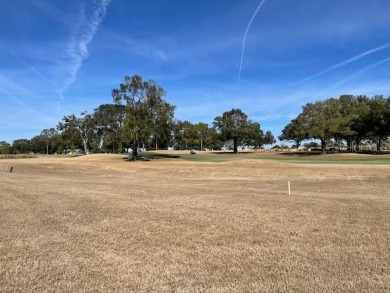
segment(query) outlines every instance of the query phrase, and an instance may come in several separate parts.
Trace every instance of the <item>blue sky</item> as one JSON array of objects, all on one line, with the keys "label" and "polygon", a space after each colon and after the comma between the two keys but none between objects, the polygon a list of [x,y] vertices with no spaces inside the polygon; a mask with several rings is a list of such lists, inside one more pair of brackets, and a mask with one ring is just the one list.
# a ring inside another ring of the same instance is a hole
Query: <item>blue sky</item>
[{"label": "blue sky", "polygon": [[176,119],[212,123],[215,117],[233,108],[240,108],[254,121],[259,122],[264,130],[271,130],[277,137],[285,125],[300,112],[302,106],[306,103],[343,94],[390,95],[390,0],[265,0],[74,0],[14,0],[0,2],[0,139],[9,142],[21,138],[32,138],[46,128],[55,127],[64,115],[80,113],[85,110],[91,112],[100,104],[112,102],[111,90],[117,87],[125,75],[139,74],[145,79],[153,79],[167,91],[166,100],[176,106]]}]

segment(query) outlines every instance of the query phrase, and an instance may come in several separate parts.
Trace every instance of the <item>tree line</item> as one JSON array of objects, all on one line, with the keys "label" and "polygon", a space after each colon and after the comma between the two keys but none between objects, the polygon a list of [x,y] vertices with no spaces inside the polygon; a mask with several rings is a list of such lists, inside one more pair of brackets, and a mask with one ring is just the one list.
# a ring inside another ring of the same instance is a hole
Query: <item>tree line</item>
[{"label": "tree line", "polygon": [[[217,150],[225,146],[237,153],[240,146],[255,148],[261,148],[266,145],[275,143],[275,138],[270,131],[263,132],[259,123],[252,121],[241,109],[232,109],[215,118],[211,126],[204,122],[194,123],[175,119],[174,115],[175,107],[165,100],[166,91],[152,80],[146,81],[138,75],[124,77],[118,88],[112,90],[112,103],[99,105],[92,113],[83,112],[79,115],[72,114],[64,116],[55,128],[45,129],[39,134],[31,139],[20,139],[13,141],[12,145],[0,140],[0,154],[34,153],[57,154],[81,151],[85,154],[92,152],[96,153],[100,152],[121,153],[131,151],[133,159],[137,159],[139,149],[164,149],[171,148],[181,150],[194,149],[198,150],[211,149]],[[294,147],[299,148],[304,141],[319,140],[322,153],[326,153],[329,143],[345,145],[347,151],[356,151],[355,146],[363,142],[375,143],[379,151],[383,143],[388,141],[390,134],[390,99],[379,95],[370,98],[364,95],[343,95],[338,98],[331,98],[304,105],[300,114],[289,122],[282,130],[279,140],[292,142]]]},{"label": "tree line", "polygon": [[304,140],[319,140],[321,144],[321,151],[325,154],[330,142],[335,142],[339,145],[345,144],[346,150],[350,152],[357,151],[355,147],[363,142],[369,142],[375,144],[378,151],[380,151],[383,143],[388,141],[390,134],[390,97],[384,98],[381,94],[370,98],[364,95],[343,95],[338,98],[331,98],[311,103],[307,103],[302,109],[301,113],[287,124],[278,138],[281,140],[292,141],[298,148]]},{"label": "tree line", "polygon": [[248,146],[259,148],[266,144],[271,144],[275,142],[273,135],[270,131],[263,132],[259,123],[251,121],[244,112],[239,109],[232,109],[215,118],[212,127],[203,122],[195,123],[175,119],[174,115],[175,107],[165,100],[166,91],[152,80],[146,81],[139,75],[133,76],[125,76],[118,88],[112,90],[113,103],[99,105],[91,114],[84,110],[80,115],[72,114],[64,116],[55,128],[46,129],[31,139],[17,139],[11,145],[4,141],[0,141],[0,154],[36,153],[57,154],[73,152],[80,150],[85,154],[92,152],[96,153],[100,152],[121,153],[131,151],[133,160],[137,159],[139,149],[165,149],[169,147],[180,150],[193,149],[201,150],[206,149],[221,149],[223,145],[230,145],[235,154],[240,146]]}]

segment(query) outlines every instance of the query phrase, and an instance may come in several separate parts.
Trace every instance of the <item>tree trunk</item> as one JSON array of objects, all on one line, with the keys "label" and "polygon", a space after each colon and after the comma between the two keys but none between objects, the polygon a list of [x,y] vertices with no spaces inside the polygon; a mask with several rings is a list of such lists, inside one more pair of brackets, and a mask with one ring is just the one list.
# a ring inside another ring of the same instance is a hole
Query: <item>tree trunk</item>
[{"label": "tree trunk", "polygon": [[234,154],[237,154],[238,151],[237,146],[237,138],[235,138],[233,139],[234,149]]},{"label": "tree trunk", "polygon": [[347,152],[351,153],[354,152],[353,147],[353,139],[349,138],[346,139],[347,145]]},{"label": "tree trunk", "polygon": [[138,159],[138,143],[137,139],[134,139],[132,150],[132,160],[135,161]]},{"label": "tree trunk", "polygon": [[359,145],[360,145],[361,139],[357,138],[350,143],[352,144],[351,147],[352,152],[361,152]]},{"label": "tree trunk", "polygon": [[383,138],[379,137],[377,143],[377,150],[376,151],[380,152],[381,150],[382,143],[382,139]]},{"label": "tree trunk", "polygon": [[327,143],[325,139],[321,139],[321,144],[322,154],[326,154],[326,151]]},{"label": "tree trunk", "polygon": [[138,159],[138,149],[137,145],[133,145],[132,150],[132,160],[135,161]]},{"label": "tree trunk", "polygon": [[84,150],[84,154],[87,155],[88,153],[87,139],[86,141],[84,138],[83,142]]},{"label": "tree trunk", "polygon": [[296,146],[297,150],[298,150],[301,144],[301,141],[303,140],[296,138],[298,139],[295,139]]}]

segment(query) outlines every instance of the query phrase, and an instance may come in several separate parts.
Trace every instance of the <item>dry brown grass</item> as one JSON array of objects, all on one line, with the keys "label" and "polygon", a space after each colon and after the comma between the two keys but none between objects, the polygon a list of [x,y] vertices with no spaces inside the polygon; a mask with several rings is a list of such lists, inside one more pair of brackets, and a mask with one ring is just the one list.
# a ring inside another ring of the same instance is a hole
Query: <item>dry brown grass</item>
[{"label": "dry brown grass", "polygon": [[[14,173],[0,172],[0,292],[390,292],[390,241],[389,208],[390,166],[352,165],[302,165],[246,160],[219,164],[187,162],[175,160],[159,160],[147,162],[129,162],[116,155],[92,155],[78,158],[43,158],[0,161],[0,170],[4,170],[6,164],[14,166]],[[291,180],[293,195],[287,196],[287,180]]]}]

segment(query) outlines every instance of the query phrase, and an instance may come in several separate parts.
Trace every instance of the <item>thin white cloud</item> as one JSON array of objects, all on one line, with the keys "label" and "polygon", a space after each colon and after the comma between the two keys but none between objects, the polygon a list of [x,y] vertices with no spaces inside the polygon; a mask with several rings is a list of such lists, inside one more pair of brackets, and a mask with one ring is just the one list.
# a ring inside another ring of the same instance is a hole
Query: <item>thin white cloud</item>
[{"label": "thin white cloud", "polygon": [[4,76],[0,74],[0,91],[2,92],[18,104],[22,106],[25,106],[23,102],[13,94],[12,94],[4,87],[8,87],[8,88],[13,85],[13,82]]},{"label": "thin white cloud", "polygon": [[82,65],[82,62],[89,56],[88,46],[92,41],[99,28],[100,24],[104,18],[111,0],[98,0],[96,7],[93,8],[92,13],[87,13],[90,12],[86,6],[85,2],[80,3],[79,12],[76,19],[71,37],[67,45],[67,53],[69,60],[68,76],[61,89],[60,95],[62,96],[65,91],[69,88],[69,86],[75,82],[78,72]]},{"label": "thin white cloud", "polygon": [[123,35],[115,31],[111,31],[103,28],[101,33],[105,34],[106,39],[105,43],[100,44],[101,48],[106,49],[115,50],[119,52],[127,54],[131,53],[145,58],[148,58],[163,62],[170,61],[178,57],[174,54],[177,52],[169,52],[162,48],[160,48],[155,44],[158,40],[154,39],[154,43],[150,41],[144,40],[139,40],[135,39],[132,35],[127,34]]},{"label": "thin white cloud", "polygon": [[262,0],[258,6],[257,7],[252,17],[249,22],[244,35],[242,47],[241,58],[238,75],[237,84],[236,86],[237,88],[240,80],[243,61],[245,48],[247,35],[252,23],[263,5],[266,1],[267,0]]},{"label": "thin white cloud", "polygon": [[4,89],[0,87],[0,91],[7,95],[8,96],[14,101],[20,105],[24,106],[24,103],[19,99]]},{"label": "thin white cloud", "polygon": [[335,69],[340,68],[358,60],[362,58],[377,52],[380,51],[390,48],[390,43],[388,43],[381,46],[371,49],[353,57],[336,64],[331,66],[326,69],[315,74],[305,78],[292,84],[293,85],[299,84],[310,80],[320,76],[331,71]]},{"label": "thin white cloud", "polygon": [[55,88],[58,90],[59,90],[59,86],[56,84],[46,76],[40,72],[37,68],[28,63],[22,59],[2,45],[0,45],[0,49],[1,48],[7,53],[15,59],[27,67],[31,70],[36,74],[48,82]]}]

